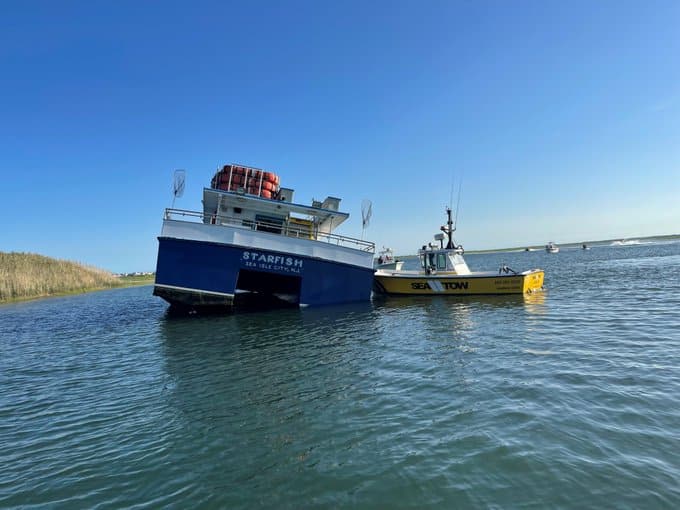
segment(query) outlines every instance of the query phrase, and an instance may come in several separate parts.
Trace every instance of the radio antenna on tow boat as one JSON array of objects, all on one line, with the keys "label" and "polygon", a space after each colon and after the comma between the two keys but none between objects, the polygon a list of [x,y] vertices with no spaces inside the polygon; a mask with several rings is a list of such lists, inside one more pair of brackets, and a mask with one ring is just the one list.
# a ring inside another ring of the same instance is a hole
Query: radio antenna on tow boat
[{"label": "radio antenna on tow boat", "polygon": [[441,229],[447,235],[448,239],[447,246],[446,244],[446,249],[454,249],[455,247],[452,235],[454,230],[455,230],[453,226],[453,222],[451,218],[451,207],[446,207],[447,218],[447,222],[446,226],[442,226]]},{"label": "radio antenna on tow boat", "polygon": [[453,229],[455,231],[457,226],[458,214],[459,209],[461,192],[462,184],[462,178],[459,182],[459,186],[457,199],[454,224]]},{"label": "radio antenna on tow boat", "polygon": [[450,210],[453,206],[453,199],[454,185],[454,181],[452,176],[450,195],[449,205],[448,207]]},{"label": "radio antenna on tow boat", "polygon": [[171,208],[174,208],[175,199],[182,197],[185,187],[185,170],[181,169],[176,169],[174,173],[173,188],[173,199]]},{"label": "radio antenna on tow boat", "polygon": [[372,213],[372,202],[365,198],[362,202],[362,233],[361,240],[363,240],[364,233],[365,229],[369,226]]},{"label": "radio antenna on tow boat", "polygon": [[455,219],[452,219],[452,208],[453,186],[453,182],[451,187],[450,202],[449,206],[446,207],[447,219],[447,224],[439,229],[444,232],[448,238],[446,249],[458,249],[462,251],[462,245],[456,246],[453,237],[453,233],[456,229],[457,225],[458,213],[460,201],[460,197],[462,184],[462,179],[459,183],[459,185],[456,208]]}]

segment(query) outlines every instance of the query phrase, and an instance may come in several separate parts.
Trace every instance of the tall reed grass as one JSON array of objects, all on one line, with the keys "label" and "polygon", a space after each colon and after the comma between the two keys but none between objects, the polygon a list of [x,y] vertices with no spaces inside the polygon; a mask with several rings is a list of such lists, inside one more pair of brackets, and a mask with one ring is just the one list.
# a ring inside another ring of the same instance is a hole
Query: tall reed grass
[{"label": "tall reed grass", "polygon": [[12,252],[8,253],[0,252],[0,302],[79,292],[101,288],[107,288],[120,286],[120,279],[107,271],[73,262],[55,259],[37,254]]}]

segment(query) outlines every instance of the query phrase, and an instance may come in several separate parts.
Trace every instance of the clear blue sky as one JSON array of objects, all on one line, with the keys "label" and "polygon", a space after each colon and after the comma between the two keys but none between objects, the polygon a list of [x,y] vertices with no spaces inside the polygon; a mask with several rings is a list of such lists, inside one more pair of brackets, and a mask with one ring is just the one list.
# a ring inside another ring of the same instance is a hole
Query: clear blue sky
[{"label": "clear blue sky", "polygon": [[342,198],[341,208],[352,215],[339,233],[361,237],[361,200],[373,200],[373,219],[364,236],[401,254],[413,253],[437,232],[454,187],[462,182],[457,238],[468,250],[680,233],[680,1],[454,1],[130,2],[1,2],[0,7],[0,251],[27,251],[80,262],[117,272],[154,270],[163,209],[170,206],[173,169],[187,170],[187,188],[176,207],[200,210],[201,193],[219,164],[238,162],[276,171],[302,204],[331,195]]}]

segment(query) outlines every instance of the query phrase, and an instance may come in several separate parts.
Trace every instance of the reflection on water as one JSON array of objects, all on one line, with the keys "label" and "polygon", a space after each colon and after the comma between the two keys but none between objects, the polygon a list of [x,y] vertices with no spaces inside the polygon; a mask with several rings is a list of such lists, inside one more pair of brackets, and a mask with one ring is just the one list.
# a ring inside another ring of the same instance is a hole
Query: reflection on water
[{"label": "reflection on water", "polygon": [[528,299],[535,301],[540,299],[541,292],[531,294],[483,295],[457,296],[410,296],[406,295],[402,296],[375,295],[373,299],[375,303],[389,307],[397,308],[400,307],[427,307],[435,303],[449,303],[443,307],[451,307],[455,309],[470,309],[476,307],[490,306],[495,307],[508,307],[523,306]]},{"label": "reflection on water", "polygon": [[276,403],[287,396],[306,394],[319,384],[328,389],[334,387],[334,381],[343,380],[337,372],[345,373],[360,370],[355,366],[362,363],[366,352],[363,343],[380,335],[382,327],[371,303],[321,309],[279,310],[254,314],[238,314],[219,317],[178,319],[169,317],[161,323],[166,369],[176,385],[174,392],[182,408],[187,401],[192,405],[203,400],[206,395],[229,394],[231,399],[224,405],[238,409],[254,404]]},{"label": "reflection on water", "polygon": [[[371,380],[378,373],[404,373],[404,360],[409,358],[408,377],[436,370],[431,366],[419,366],[412,359],[427,360],[436,367],[452,362],[454,378],[464,384],[468,382],[466,357],[497,336],[508,335],[518,339],[527,338],[531,331],[530,315],[544,313],[546,298],[542,292],[530,295],[445,297],[435,296],[382,297],[372,302],[333,307],[275,310],[266,312],[204,317],[179,318],[168,315],[160,322],[165,368],[171,380],[174,406],[196,427],[205,419],[216,419],[194,413],[199,402],[211,402],[220,395],[231,395],[220,412],[222,416],[236,416],[243,408],[255,407],[262,416],[288,415],[296,406],[291,396],[307,395],[313,399],[341,398]],[[492,332],[491,336],[479,336],[482,331]]]},{"label": "reflection on water", "polygon": [[547,310],[546,306],[548,302],[547,298],[546,291],[541,291],[525,295],[523,301],[524,306],[527,313],[535,315],[541,315],[546,314],[548,310]]}]

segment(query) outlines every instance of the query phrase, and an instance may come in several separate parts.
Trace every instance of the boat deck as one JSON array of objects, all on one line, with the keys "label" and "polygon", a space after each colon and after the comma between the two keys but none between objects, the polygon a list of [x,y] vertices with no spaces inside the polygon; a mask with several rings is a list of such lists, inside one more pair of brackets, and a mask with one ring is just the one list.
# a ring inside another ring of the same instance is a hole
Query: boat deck
[{"label": "boat deck", "polygon": [[227,215],[216,215],[195,211],[176,209],[166,209],[164,217],[167,220],[181,221],[218,227],[227,226],[244,230],[265,232],[295,238],[319,241],[371,253],[375,253],[375,243],[312,228],[307,224],[301,224],[299,219],[293,218],[283,222],[274,222],[263,220],[253,220]]}]

